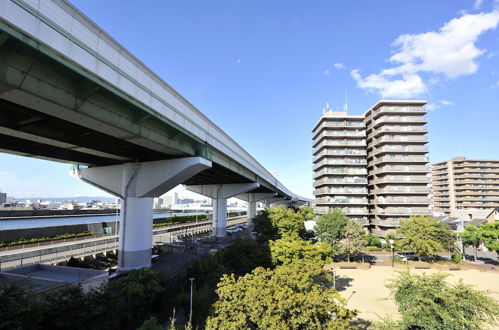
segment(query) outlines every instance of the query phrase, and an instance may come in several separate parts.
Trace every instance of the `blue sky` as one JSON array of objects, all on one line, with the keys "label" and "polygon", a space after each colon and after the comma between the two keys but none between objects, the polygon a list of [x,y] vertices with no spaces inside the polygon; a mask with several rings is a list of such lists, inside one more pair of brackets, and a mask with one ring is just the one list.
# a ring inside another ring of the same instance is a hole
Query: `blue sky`
[{"label": "blue sky", "polygon": [[[320,117],[325,103],[329,101],[334,109],[342,108],[347,88],[350,114],[361,114],[380,99],[426,99],[428,104],[430,162],[435,162],[461,155],[471,158],[499,158],[499,137],[497,128],[499,120],[499,1],[429,0],[394,1],[257,1],[253,0],[225,1],[126,1],[72,0],[74,4],[227,132],[268,169],[277,172],[277,177],[293,191],[308,197],[312,197],[312,166],[311,129]],[[0,189],[14,196],[44,196],[107,195],[67,175],[69,165],[0,154]]]}]

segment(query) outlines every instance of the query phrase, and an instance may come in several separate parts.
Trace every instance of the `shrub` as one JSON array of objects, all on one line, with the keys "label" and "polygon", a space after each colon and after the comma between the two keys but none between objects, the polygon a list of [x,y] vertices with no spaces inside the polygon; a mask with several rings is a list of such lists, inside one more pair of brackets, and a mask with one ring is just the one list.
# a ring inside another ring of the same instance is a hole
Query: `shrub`
[{"label": "shrub", "polygon": [[453,253],[451,257],[451,261],[454,263],[460,263],[462,260],[462,254],[458,253]]}]

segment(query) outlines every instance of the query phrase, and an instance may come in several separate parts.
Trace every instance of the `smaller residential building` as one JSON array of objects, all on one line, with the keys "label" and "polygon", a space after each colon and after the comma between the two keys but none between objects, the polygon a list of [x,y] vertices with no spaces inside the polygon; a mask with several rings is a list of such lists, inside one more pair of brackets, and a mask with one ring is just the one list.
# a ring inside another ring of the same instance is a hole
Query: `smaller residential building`
[{"label": "smaller residential building", "polygon": [[470,219],[480,218],[485,219],[494,208],[499,208],[499,160],[467,159],[464,157],[457,157],[447,161],[440,162],[432,164],[432,170],[433,210],[435,214],[449,215],[461,218]]},{"label": "smaller residential building", "polygon": [[499,221],[499,208],[494,208],[488,215],[486,218],[487,222],[488,223],[492,223],[498,221]]}]

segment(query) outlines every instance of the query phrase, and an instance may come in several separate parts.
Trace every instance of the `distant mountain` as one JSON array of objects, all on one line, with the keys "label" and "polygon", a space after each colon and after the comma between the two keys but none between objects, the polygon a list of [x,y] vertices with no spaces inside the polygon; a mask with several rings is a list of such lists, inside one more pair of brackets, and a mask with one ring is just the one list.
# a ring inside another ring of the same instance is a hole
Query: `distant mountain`
[{"label": "distant mountain", "polygon": [[71,201],[78,202],[76,203],[83,202],[89,202],[93,200],[98,200],[102,202],[109,203],[115,202],[116,198],[110,197],[87,196],[80,196],[78,197],[54,197],[50,198],[46,197],[15,197],[15,199],[19,201],[28,200],[35,200],[50,201],[54,202]]}]

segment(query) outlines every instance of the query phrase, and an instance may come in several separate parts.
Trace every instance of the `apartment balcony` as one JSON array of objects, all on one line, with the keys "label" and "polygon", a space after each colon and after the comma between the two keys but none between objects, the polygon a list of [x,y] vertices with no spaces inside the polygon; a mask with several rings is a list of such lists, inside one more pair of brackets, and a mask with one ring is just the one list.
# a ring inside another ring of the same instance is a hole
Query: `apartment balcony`
[{"label": "apartment balcony", "polygon": [[373,211],[376,215],[387,216],[396,216],[400,215],[404,216],[417,215],[430,215],[431,213],[430,209],[428,208],[419,208],[415,207],[411,208],[387,207],[388,208],[377,208]]},{"label": "apartment balcony", "polygon": [[314,187],[320,186],[323,185],[361,185],[363,186],[368,184],[367,178],[349,177],[343,177],[345,178],[337,179],[324,179],[316,180],[314,183]]},{"label": "apartment balcony", "polygon": [[499,197],[499,190],[481,191],[483,190],[463,190],[461,191],[456,191],[456,196],[475,196],[494,197]]},{"label": "apartment balcony", "polygon": [[449,180],[443,180],[435,181],[435,179],[433,182],[433,186],[443,186],[447,187],[449,184]]},{"label": "apartment balcony", "polygon": [[405,126],[405,125],[410,124],[426,124],[427,120],[423,117],[419,116],[383,116],[373,121],[373,127],[377,127],[384,124],[401,124]]},{"label": "apartment balcony", "polygon": [[[429,162],[428,157],[424,156],[411,156],[405,157],[399,156],[395,156],[391,155],[393,156],[386,156],[378,157],[378,158],[374,160],[373,164],[375,165],[385,163],[401,163],[405,164],[412,163],[420,163],[425,164]],[[425,172],[429,172],[429,168],[426,168]]]},{"label": "apartment balcony", "polygon": [[318,142],[322,139],[327,138],[334,138],[338,137],[347,138],[362,138],[366,136],[366,135],[365,131],[346,130],[342,131],[328,130],[326,130],[321,133],[313,137],[314,142]]},{"label": "apartment balcony", "polygon": [[327,148],[329,149],[324,149],[315,155],[313,160],[314,162],[322,157],[327,156],[342,156],[361,157],[365,157],[367,154],[366,150],[358,149],[339,149]]},{"label": "apartment balcony", "polygon": [[405,147],[398,145],[385,145],[383,146],[378,148],[374,148],[373,155],[373,156],[376,155],[386,153],[394,153],[417,154],[421,154],[421,153],[425,154],[429,152],[427,147],[421,146],[417,146]]},{"label": "apartment balcony", "polygon": [[497,162],[470,162],[454,163],[453,166],[454,168],[471,167],[488,167],[499,168],[499,161]]},{"label": "apartment balcony", "polygon": [[478,173],[474,174],[470,173],[471,174],[462,174],[458,176],[456,174],[456,177],[462,178],[464,179],[468,178],[485,179],[499,179],[499,174],[486,174]]},{"label": "apartment balcony", "polygon": [[428,173],[430,167],[426,166],[417,166],[391,165],[386,165],[378,168],[371,172],[371,173],[375,175],[383,173],[420,173],[424,174]]},{"label": "apartment balcony", "polygon": [[499,185],[499,179],[487,179],[478,178],[474,179],[455,179],[454,184],[457,185],[463,185],[467,184],[478,185],[488,184],[489,185]]},{"label": "apartment balcony", "polygon": [[371,225],[375,225],[379,227],[386,227],[390,228],[399,227],[400,225],[400,219],[384,219],[386,220],[380,219],[375,219],[371,221]]},{"label": "apartment balcony", "polygon": [[428,133],[428,131],[426,127],[422,126],[401,126],[393,127],[387,126],[383,126],[381,127],[373,130],[372,135],[373,138],[375,138],[382,134],[404,134],[402,135],[414,133],[420,134],[424,134]]},{"label": "apartment balcony", "polygon": [[375,145],[387,143],[392,143],[413,144],[424,144],[428,142],[426,137],[417,135],[406,135],[402,136],[382,136],[378,138],[374,138],[373,140],[373,144]]},{"label": "apartment balcony", "polygon": [[327,187],[323,188],[314,190],[314,196],[326,194],[329,195],[336,195],[340,194],[353,195],[367,195],[368,192],[366,188],[328,188]]},{"label": "apartment balcony", "polygon": [[480,168],[476,167],[478,168],[466,168],[458,169],[454,170],[454,174],[457,175],[463,174],[482,173],[486,173],[499,174],[499,168]]},{"label": "apartment balcony", "polygon": [[431,193],[431,189],[429,187],[415,186],[410,186],[406,187],[402,186],[401,187],[393,186],[388,186],[385,188],[376,190],[375,189],[373,193],[376,195],[393,194],[398,194],[396,195],[403,194],[420,194],[427,195]]},{"label": "apartment balcony", "polygon": [[363,169],[349,168],[340,168],[336,167],[334,168],[325,168],[321,170],[317,171],[314,172],[314,178],[316,178],[325,175],[343,175],[348,176],[353,175],[357,176],[358,175],[367,175],[367,169],[361,168]]},{"label": "apartment balcony", "polygon": [[366,145],[366,141],[364,140],[354,140],[344,139],[342,140],[336,139],[334,140],[328,140],[328,145],[331,146],[338,146],[357,147],[365,147]]},{"label": "apartment balcony", "polygon": [[323,205],[325,204],[330,205],[340,205],[338,206],[347,205],[357,205],[368,204],[368,202],[367,198],[347,198],[332,197],[328,198],[316,198],[314,203]]},{"label": "apartment balcony", "polygon": [[384,114],[402,114],[421,115],[421,116],[426,114],[426,110],[424,109],[420,106],[382,106],[372,112],[372,118],[375,119],[380,116]]},{"label": "apartment balcony", "polygon": [[472,202],[471,201],[475,202],[477,201],[487,203],[491,202],[494,203],[499,202],[499,197],[493,196],[487,196],[483,198],[480,196],[465,196],[467,197],[460,196],[456,196],[456,201],[460,202],[464,201],[464,202],[468,201]]},{"label": "apartment balcony", "polygon": [[[368,224],[368,212],[367,208],[340,208],[349,218],[353,220],[358,221],[366,225]],[[325,206],[321,207],[314,207],[314,213],[321,214],[325,214],[333,210],[336,207],[330,207]]]},{"label": "apartment balcony", "polygon": [[367,164],[367,160],[358,158],[325,158],[314,165],[313,170],[315,170],[322,166],[366,166]]},{"label": "apartment balcony", "polygon": [[472,202],[468,201],[466,202],[456,202],[456,207],[461,208],[498,208],[499,206],[499,202],[483,202],[477,203],[479,202]]},{"label": "apartment balcony", "polygon": [[493,190],[499,190],[499,183],[497,184],[483,185],[475,185],[455,183],[455,185],[454,189],[457,191],[466,190],[470,191],[477,190],[486,190],[484,191]]},{"label": "apartment balcony", "polygon": [[411,184],[414,183],[421,184],[426,183],[426,184],[430,183],[430,178],[426,177],[406,176],[386,176],[384,177],[380,177],[375,179],[370,182],[370,184],[374,184],[395,183],[407,183]]},{"label": "apartment balcony", "polygon": [[387,197],[383,198],[376,198],[375,200],[376,204],[384,205],[397,204],[402,204],[425,205],[429,205],[430,203],[430,199],[425,197]]}]

